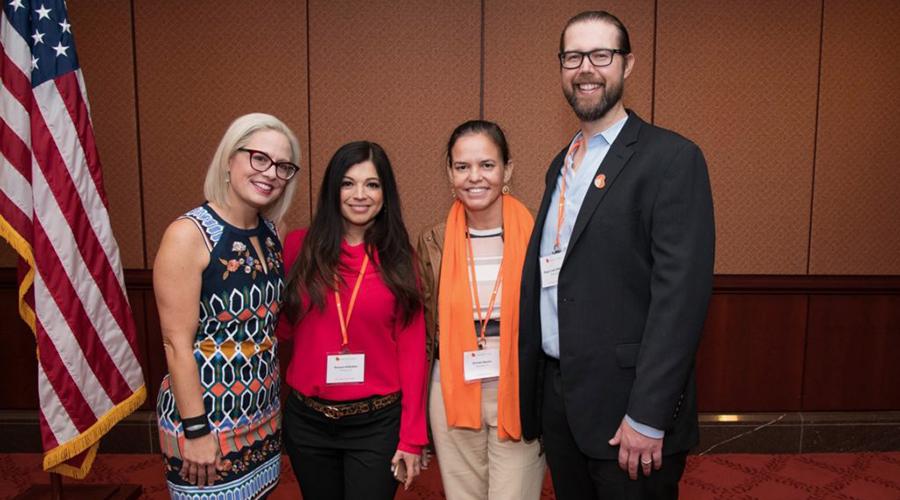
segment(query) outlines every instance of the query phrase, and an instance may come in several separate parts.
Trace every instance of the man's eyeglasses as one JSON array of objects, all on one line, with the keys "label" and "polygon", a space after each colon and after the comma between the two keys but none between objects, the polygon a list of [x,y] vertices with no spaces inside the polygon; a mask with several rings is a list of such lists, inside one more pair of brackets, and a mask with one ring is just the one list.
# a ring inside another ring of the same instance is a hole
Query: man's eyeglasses
[{"label": "man's eyeglasses", "polygon": [[598,49],[587,52],[575,51],[566,51],[558,54],[561,66],[565,69],[578,69],[582,64],[584,57],[587,56],[592,65],[596,67],[604,67],[610,65],[613,59],[615,54],[628,54],[624,51],[619,49]]},{"label": "man's eyeglasses", "polygon": [[275,172],[277,177],[283,180],[290,180],[299,170],[300,167],[290,162],[276,162],[267,154],[261,151],[245,148],[238,148],[238,151],[249,153],[250,165],[254,170],[261,172],[265,172],[273,165],[275,165]]}]

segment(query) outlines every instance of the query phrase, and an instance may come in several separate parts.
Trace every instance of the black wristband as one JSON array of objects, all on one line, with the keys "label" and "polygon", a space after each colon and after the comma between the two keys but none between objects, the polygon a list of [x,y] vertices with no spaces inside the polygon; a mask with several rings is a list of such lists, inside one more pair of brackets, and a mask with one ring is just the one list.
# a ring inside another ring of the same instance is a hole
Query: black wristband
[{"label": "black wristband", "polygon": [[183,432],[186,439],[195,439],[206,435],[212,432],[211,431],[206,413],[198,416],[189,418],[183,418],[182,420]]}]

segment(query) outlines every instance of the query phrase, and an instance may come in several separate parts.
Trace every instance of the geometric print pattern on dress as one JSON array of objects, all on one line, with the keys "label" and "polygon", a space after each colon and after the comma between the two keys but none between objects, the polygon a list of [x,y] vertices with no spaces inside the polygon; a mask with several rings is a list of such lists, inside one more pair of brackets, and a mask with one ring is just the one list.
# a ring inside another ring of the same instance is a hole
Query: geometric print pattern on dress
[{"label": "geometric print pattern on dress", "polygon": [[172,500],[240,500],[256,498],[271,490],[278,482],[281,465],[280,454],[276,454],[246,476],[240,486],[236,489],[227,484],[202,487],[168,483],[169,490]]},{"label": "geometric print pattern on dress", "polygon": [[193,220],[201,228],[207,239],[211,242],[213,247],[218,242],[225,227],[208,211],[205,205],[191,210],[178,219],[185,218]]},{"label": "geometric print pattern on dress", "polygon": [[[261,288],[255,284],[240,290],[234,289],[201,300],[198,334],[195,343],[195,358],[198,364],[204,402],[211,428],[216,431],[239,431],[255,422],[273,420],[280,410],[280,377],[278,359],[278,344],[274,332],[284,282],[279,278],[276,282],[268,281]],[[158,405],[160,430],[168,431],[168,443],[175,446],[175,434],[181,435],[180,417],[166,379]],[[226,433],[221,435],[224,440],[223,453],[241,447]],[[260,429],[257,439],[269,434],[273,429]],[[250,444],[257,440],[251,436],[244,442]],[[175,449],[171,449],[170,457],[179,455]]]},{"label": "geometric print pattern on dress", "polygon": [[269,489],[277,482],[278,470],[267,466],[280,456],[280,380],[277,339],[275,329],[284,287],[282,248],[271,223],[261,218],[257,227],[249,229],[238,228],[226,222],[207,203],[183,216],[193,222],[204,236],[210,255],[209,264],[203,272],[193,349],[206,415],[223,456],[231,462],[231,468],[211,487],[207,487],[200,493],[180,477],[181,453],[185,440],[180,417],[168,375],[163,380],[157,403],[158,425],[161,450],[166,457],[168,485],[173,496],[184,495],[189,498],[251,498]]}]

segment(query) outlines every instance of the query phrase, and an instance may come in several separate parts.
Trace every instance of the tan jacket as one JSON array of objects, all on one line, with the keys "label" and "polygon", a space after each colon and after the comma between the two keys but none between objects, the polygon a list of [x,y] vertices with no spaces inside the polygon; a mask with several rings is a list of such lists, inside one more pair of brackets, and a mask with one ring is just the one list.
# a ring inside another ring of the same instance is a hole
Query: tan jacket
[{"label": "tan jacket", "polygon": [[440,280],[442,253],[446,223],[442,222],[422,231],[417,243],[417,254],[424,301],[424,313],[426,328],[426,357],[428,365],[428,377],[432,372],[435,353],[438,348],[438,292]]}]

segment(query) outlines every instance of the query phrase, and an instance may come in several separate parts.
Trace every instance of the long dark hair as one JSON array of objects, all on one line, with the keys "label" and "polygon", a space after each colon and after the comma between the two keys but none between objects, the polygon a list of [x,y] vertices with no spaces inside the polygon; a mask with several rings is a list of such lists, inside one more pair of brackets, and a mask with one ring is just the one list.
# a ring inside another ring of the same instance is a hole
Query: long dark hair
[{"label": "long dark hair", "polygon": [[[326,294],[334,289],[334,277],[338,275],[342,240],[344,235],[340,196],[341,184],[346,173],[353,165],[372,160],[380,181],[384,204],[364,236],[365,250],[374,264],[373,251],[377,251],[380,262],[379,269],[382,280],[394,295],[401,320],[407,326],[423,302],[417,284],[413,261],[413,252],[402,216],[399,194],[393,170],[384,149],[376,143],[365,141],[347,143],[335,152],[326,169],[319,194],[316,212],[298,257],[288,272],[284,310],[291,322],[297,323],[311,307],[324,308]],[[309,299],[309,308],[303,311],[301,298],[305,294]]]}]

